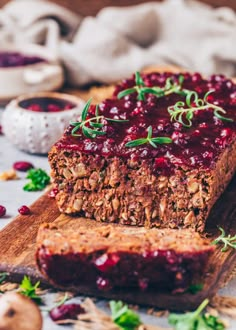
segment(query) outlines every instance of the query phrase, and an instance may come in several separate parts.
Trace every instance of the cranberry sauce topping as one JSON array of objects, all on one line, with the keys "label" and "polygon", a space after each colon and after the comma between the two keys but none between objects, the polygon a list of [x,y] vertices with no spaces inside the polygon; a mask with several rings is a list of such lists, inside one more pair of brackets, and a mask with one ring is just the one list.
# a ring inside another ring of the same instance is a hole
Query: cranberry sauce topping
[{"label": "cranberry sauce topping", "polygon": [[36,112],[57,112],[62,111],[69,110],[75,107],[76,106],[74,103],[59,99],[47,97],[36,97],[34,98],[30,98],[19,102],[19,106],[25,109],[30,110]]},{"label": "cranberry sauce topping", "polygon": [[[153,159],[156,167],[159,169],[171,164],[182,165],[190,167],[203,167],[208,168],[212,166],[223,149],[235,138],[236,126],[236,85],[230,80],[221,75],[214,75],[207,80],[202,78],[200,74],[196,73],[192,75],[185,73],[182,88],[196,91],[201,99],[210,90],[214,91],[206,98],[211,104],[222,106],[226,112],[223,116],[233,119],[233,122],[221,120],[214,116],[214,109],[210,108],[200,111],[195,111],[191,127],[186,127],[175,120],[171,121],[167,108],[179,101],[186,101],[186,97],[175,93],[162,97],[157,97],[151,94],[145,94],[145,100],[139,101],[135,92],[120,99],[115,98],[119,92],[136,85],[134,77],[121,83],[116,88],[113,98],[104,100],[99,106],[99,113],[105,117],[114,119],[127,120],[129,122],[113,122],[104,120],[104,124],[101,130],[107,133],[103,135],[99,135],[94,138],[86,138],[79,130],[80,136],[72,136],[71,131],[73,127],[69,127],[64,136],[57,144],[58,148],[74,150],[110,157],[116,156],[125,158],[144,159]],[[135,147],[130,148],[124,145],[129,141],[147,137],[147,128],[152,125],[152,137],[171,137],[172,143],[168,144],[157,144],[156,148],[148,143]],[[179,74],[163,73],[151,73],[142,76],[146,86],[158,86],[164,88],[167,78],[171,77],[178,83]],[[87,118],[94,117],[95,107],[91,105]]]},{"label": "cranberry sauce topping", "polygon": [[142,291],[154,288],[160,291],[173,291],[178,292],[185,291],[194,281],[199,281],[209,256],[210,251],[186,252],[181,254],[171,250],[159,250],[151,251],[141,254],[125,252],[119,252],[106,254],[103,250],[91,254],[75,253],[71,252],[63,255],[52,255],[44,248],[40,248],[37,253],[37,260],[39,267],[44,274],[46,273],[49,279],[55,284],[61,286],[80,286],[89,285],[89,287],[107,291],[118,288],[122,289],[133,288]]},{"label": "cranberry sauce topping", "polygon": [[46,62],[46,60],[38,56],[33,56],[27,55],[17,52],[11,52],[3,51],[1,52],[0,53],[0,66],[1,68],[14,67],[24,66],[38,63],[42,62]]}]

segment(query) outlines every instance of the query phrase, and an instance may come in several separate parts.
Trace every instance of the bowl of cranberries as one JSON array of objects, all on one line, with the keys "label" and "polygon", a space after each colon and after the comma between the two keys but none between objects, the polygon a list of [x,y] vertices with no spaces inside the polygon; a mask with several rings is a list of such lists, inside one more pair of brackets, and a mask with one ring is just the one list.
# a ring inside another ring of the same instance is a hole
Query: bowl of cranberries
[{"label": "bowl of cranberries", "polygon": [[63,70],[55,54],[45,47],[31,44],[24,45],[12,44],[6,44],[1,46],[0,55],[0,100],[2,103],[21,95],[29,92],[50,91],[56,90],[62,86],[64,79]]},{"label": "bowl of cranberries", "polygon": [[13,145],[26,152],[37,154],[46,154],[54,143],[60,138],[70,121],[76,120],[81,113],[84,104],[83,100],[75,96],[67,94],[51,92],[42,92],[21,96],[11,101],[3,112],[2,117],[2,128],[3,132]]}]

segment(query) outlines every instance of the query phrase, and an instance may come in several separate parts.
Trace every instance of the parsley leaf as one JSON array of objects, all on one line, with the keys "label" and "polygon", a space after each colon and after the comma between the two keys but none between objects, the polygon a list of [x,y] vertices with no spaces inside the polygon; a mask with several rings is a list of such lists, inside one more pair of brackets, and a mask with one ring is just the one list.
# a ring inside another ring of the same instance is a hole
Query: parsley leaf
[{"label": "parsley leaf", "polygon": [[142,324],[139,315],[135,313],[135,312],[128,308],[128,305],[123,304],[121,301],[110,301],[110,307],[112,315],[112,319],[114,323],[118,325],[121,330],[133,330],[137,328],[138,326]]},{"label": "parsley leaf", "polygon": [[41,304],[42,302],[42,301],[41,297],[37,295],[36,290],[39,286],[40,285],[40,281],[38,281],[34,286],[32,283],[29,277],[25,276],[24,277],[19,287],[20,289],[19,293],[20,293],[30,298],[36,302],[37,304]]},{"label": "parsley leaf", "polygon": [[170,325],[174,325],[174,329],[177,330],[224,330],[225,328],[224,324],[223,323],[219,318],[212,315],[210,315],[206,313],[202,314],[202,312],[205,308],[209,302],[209,300],[205,299],[197,309],[196,311],[183,314],[170,314],[168,320]]},{"label": "parsley leaf", "polygon": [[31,170],[27,171],[27,175],[26,178],[30,179],[31,181],[24,186],[23,189],[23,190],[28,191],[39,191],[44,189],[50,182],[50,178],[45,171],[39,168],[37,169],[29,169]]},{"label": "parsley leaf", "polygon": [[190,285],[188,289],[187,288],[187,292],[192,293],[190,294],[195,294],[202,290],[203,288],[203,284],[201,283],[197,283],[199,284],[194,284]]}]

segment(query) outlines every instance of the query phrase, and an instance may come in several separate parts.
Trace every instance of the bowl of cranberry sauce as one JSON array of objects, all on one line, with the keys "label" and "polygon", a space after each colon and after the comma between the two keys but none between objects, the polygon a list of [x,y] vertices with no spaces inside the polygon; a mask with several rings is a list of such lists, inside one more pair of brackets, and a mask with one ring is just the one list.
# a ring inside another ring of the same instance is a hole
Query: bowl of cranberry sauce
[{"label": "bowl of cranberry sauce", "polygon": [[64,76],[62,67],[56,55],[49,49],[39,45],[29,44],[25,45],[11,44],[6,44],[1,46],[0,57],[0,101],[3,103],[8,101],[20,95],[28,93],[46,91],[53,91],[59,89],[62,85],[64,81]]},{"label": "bowl of cranberry sauce", "polygon": [[5,135],[11,143],[20,149],[30,153],[41,154],[46,154],[54,143],[59,139],[70,122],[78,119],[84,106],[84,101],[76,96],[61,93],[49,92],[42,92],[21,96],[11,101],[3,112],[2,117],[2,127]]},{"label": "bowl of cranberry sauce", "polygon": [[47,97],[34,97],[32,98],[28,98],[23,100],[19,102],[19,106],[23,108],[24,109],[36,112],[53,113],[63,111],[70,110],[76,107],[76,104],[71,101],[68,100],[63,98],[64,97],[59,98]]}]

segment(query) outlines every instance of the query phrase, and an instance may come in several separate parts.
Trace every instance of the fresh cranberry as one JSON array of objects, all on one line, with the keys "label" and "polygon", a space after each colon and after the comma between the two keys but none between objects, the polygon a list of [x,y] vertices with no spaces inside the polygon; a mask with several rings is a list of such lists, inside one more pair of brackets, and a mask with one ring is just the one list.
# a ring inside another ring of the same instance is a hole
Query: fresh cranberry
[{"label": "fresh cranberry", "polygon": [[6,208],[4,206],[0,205],[0,217],[1,217],[5,216],[6,212]]},{"label": "fresh cranberry", "polygon": [[225,128],[221,130],[221,134],[219,134],[223,137],[228,137],[232,136],[232,130],[229,128]]},{"label": "fresh cranberry", "polygon": [[114,254],[104,254],[98,258],[96,259],[94,263],[97,268],[102,272],[106,272],[110,270],[113,267],[119,262],[120,258],[117,254],[113,253]]},{"label": "fresh cranberry", "polygon": [[201,82],[202,81],[202,77],[200,73],[194,73],[192,76],[192,81],[196,83],[197,82]]},{"label": "fresh cranberry", "polygon": [[58,188],[54,188],[51,190],[50,191],[48,194],[48,197],[53,198],[55,198],[59,191]]},{"label": "fresh cranberry", "polygon": [[30,210],[29,207],[28,207],[25,205],[21,206],[18,210],[18,212],[22,215],[26,215],[30,214]]},{"label": "fresh cranberry", "polygon": [[65,105],[64,110],[69,110],[74,108],[75,106],[72,104],[69,103]]},{"label": "fresh cranberry", "polygon": [[47,111],[50,112],[58,112],[62,110],[58,105],[54,104],[48,104],[47,107]]},{"label": "fresh cranberry", "polygon": [[102,277],[98,277],[97,282],[96,280],[97,288],[100,290],[104,291],[108,291],[112,289],[112,286],[109,280]]},{"label": "fresh cranberry", "polygon": [[43,108],[38,104],[34,103],[32,104],[28,106],[27,105],[27,109],[35,112],[43,112],[44,111]]},{"label": "fresh cranberry", "polygon": [[29,162],[23,161],[17,161],[19,162],[15,162],[13,165],[13,167],[15,170],[25,172],[32,168],[34,168],[33,164]]},{"label": "fresh cranberry", "polygon": [[85,313],[85,311],[81,305],[80,304],[72,303],[70,304],[64,304],[60,306],[53,308],[49,313],[50,316],[53,321],[56,322],[62,320],[67,320],[71,319],[76,320],[78,315]]}]

